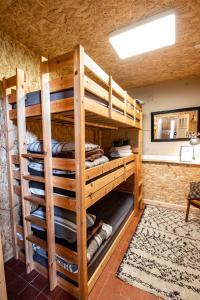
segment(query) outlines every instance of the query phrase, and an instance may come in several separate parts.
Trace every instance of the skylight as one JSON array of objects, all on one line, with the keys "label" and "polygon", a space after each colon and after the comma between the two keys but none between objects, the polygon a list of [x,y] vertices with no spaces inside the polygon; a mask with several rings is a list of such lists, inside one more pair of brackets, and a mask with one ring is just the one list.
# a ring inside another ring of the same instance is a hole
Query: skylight
[{"label": "skylight", "polygon": [[134,56],[154,50],[158,49],[175,44],[176,38],[175,30],[176,31],[175,25],[176,19],[174,10],[171,10],[164,13],[153,16],[142,21],[131,25],[131,26],[126,27],[121,30],[114,32],[109,36],[109,40],[115,50],[121,59],[123,59]]}]

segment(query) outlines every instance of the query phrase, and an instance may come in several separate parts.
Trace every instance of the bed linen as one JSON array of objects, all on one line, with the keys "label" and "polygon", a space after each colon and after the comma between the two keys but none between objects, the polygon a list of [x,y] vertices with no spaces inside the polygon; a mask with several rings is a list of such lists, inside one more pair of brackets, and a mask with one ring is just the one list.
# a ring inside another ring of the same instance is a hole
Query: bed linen
[{"label": "bed linen", "polygon": [[[103,242],[101,246],[95,253],[88,265],[88,274],[89,278],[90,278],[103,258],[115,239],[118,233],[129,216],[133,210],[133,194],[112,191],[104,197],[91,207],[89,208],[88,213],[96,214],[96,218],[102,219],[104,223],[109,224],[112,228],[112,234],[107,240]],[[45,266],[47,266],[47,261],[37,253],[34,253],[33,259]],[[68,247],[76,252],[76,244],[68,244]],[[63,278],[70,281],[66,276],[59,272],[58,274]],[[34,234],[38,235],[38,232],[34,232]],[[57,240],[56,242],[62,242]]]}]

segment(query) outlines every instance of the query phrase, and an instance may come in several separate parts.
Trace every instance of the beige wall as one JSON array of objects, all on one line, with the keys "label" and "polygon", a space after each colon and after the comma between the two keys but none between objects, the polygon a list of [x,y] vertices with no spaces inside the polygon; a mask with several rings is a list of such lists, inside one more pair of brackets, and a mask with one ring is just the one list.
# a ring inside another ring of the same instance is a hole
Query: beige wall
[{"label": "beige wall", "polygon": [[[14,75],[17,67],[23,69],[26,73],[27,86],[32,90],[38,89],[39,75],[40,57],[27,48],[21,44],[12,40],[9,36],[4,33],[0,31],[0,81],[4,77],[9,77]],[[6,148],[5,131],[5,114],[2,109],[2,99],[0,96],[0,231],[2,235],[3,250],[5,259],[9,258],[12,254],[12,244],[11,225],[10,218],[9,195],[8,189],[7,168],[7,158],[5,148]],[[13,131],[16,137],[15,128],[10,124]],[[0,93],[1,91],[1,84],[0,86]]]},{"label": "beige wall", "polygon": [[[143,155],[147,156],[151,155],[157,157],[159,156],[161,160],[167,157],[173,158],[177,157],[179,160],[180,147],[181,145],[188,144],[188,142],[151,142],[151,112],[158,111],[182,108],[187,107],[200,106],[200,78],[198,79],[193,79],[170,82],[164,83],[157,85],[134,89],[131,94],[137,98],[141,99],[145,102],[144,106],[143,129]],[[160,202],[164,205],[173,204],[185,206],[187,202],[187,195],[189,191],[189,185],[190,181],[195,181],[200,180],[200,167],[184,165],[157,162],[146,162],[143,164],[144,176],[144,198],[152,203],[156,201]],[[199,152],[200,147],[199,146],[195,149]]]},{"label": "beige wall", "polygon": [[164,83],[157,85],[150,86],[142,88],[138,88],[131,91],[131,93],[135,98],[139,98],[145,102],[144,106],[143,127],[143,155],[158,155],[175,156],[179,156],[180,146],[189,143],[187,142],[151,142],[151,112],[158,111],[175,109],[196,106],[200,106],[200,77],[199,79],[195,79],[176,81]]}]

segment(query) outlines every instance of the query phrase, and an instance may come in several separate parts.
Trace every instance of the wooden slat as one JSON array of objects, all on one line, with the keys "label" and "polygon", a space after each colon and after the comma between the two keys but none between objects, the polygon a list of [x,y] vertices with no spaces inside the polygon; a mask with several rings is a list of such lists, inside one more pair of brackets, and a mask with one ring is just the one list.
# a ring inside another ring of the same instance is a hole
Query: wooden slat
[{"label": "wooden slat", "polygon": [[49,70],[50,72],[54,72],[64,68],[68,67],[73,64],[73,51],[66,53],[50,59],[48,60]]},{"label": "wooden slat", "polygon": [[76,211],[76,200],[73,198],[72,198],[65,196],[58,195],[54,194],[53,197],[54,205],[55,205],[62,208],[67,209],[71,211]]},{"label": "wooden slat", "polygon": [[5,283],[5,280],[4,266],[3,255],[2,248],[1,237],[1,233],[0,236],[0,294],[2,298],[0,299],[7,300],[6,281]]},{"label": "wooden slat", "polygon": [[27,221],[31,223],[39,226],[45,229],[47,228],[46,221],[32,215],[28,215],[30,216],[26,216],[25,219]]},{"label": "wooden slat", "polygon": [[78,282],[78,275],[77,273],[73,273],[68,271],[61,266],[57,263],[56,262],[56,267],[57,271],[58,271],[63,274],[67,277],[71,279],[75,282]]},{"label": "wooden slat", "polygon": [[20,163],[19,160],[19,155],[11,155],[11,160],[12,164],[19,164]]},{"label": "wooden slat", "polygon": [[[24,218],[30,214],[30,204],[23,200],[24,196],[29,193],[29,186],[27,181],[23,179],[23,174],[27,173],[27,161],[22,158],[22,154],[27,152],[27,146],[25,142],[26,138],[26,129],[25,106],[25,94],[24,87],[25,75],[23,71],[17,68],[17,84],[16,88],[17,104],[17,111],[16,118],[17,116],[18,148],[19,152],[20,170],[21,187],[22,205],[22,210],[23,220],[24,228],[23,226],[24,234],[25,239],[31,232],[31,224],[27,222],[26,223]],[[33,262],[32,249],[31,245],[24,240],[25,245],[26,269],[27,273],[30,273],[33,269]]]},{"label": "wooden slat", "polygon": [[[107,184],[102,188],[86,198],[86,207],[88,208],[95,203],[100,199],[111,191],[125,180],[124,175],[124,174],[122,175],[109,183],[110,184]],[[126,179],[134,173],[134,170],[128,170],[130,171],[126,172]]]},{"label": "wooden slat", "polygon": [[92,99],[85,96],[84,98],[85,108],[86,111],[89,111],[93,113],[95,112],[95,113],[104,117],[109,118],[109,109],[98,103],[92,100]]},{"label": "wooden slat", "polygon": [[8,100],[9,104],[17,103],[16,102],[16,90],[14,90],[12,89],[11,93],[8,97]]},{"label": "wooden slat", "polygon": [[[58,255],[62,257],[68,261],[73,263],[77,263],[77,253],[59,244],[55,244],[55,250]],[[27,239],[28,240],[32,243],[34,243],[39,246],[43,249],[47,251],[48,247],[47,246],[47,242],[42,239],[39,238],[32,234],[28,236]]]},{"label": "wooden slat", "polygon": [[17,76],[15,75],[7,79],[6,80],[6,88],[10,88],[16,86],[17,84]]},{"label": "wooden slat", "polygon": [[87,282],[88,278],[87,269],[87,239],[86,218],[85,195],[85,118],[84,95],[84,58],[85,60],[84,49],[80,46],[76,46],[74,53],[74,110],[75,124],[75,147],[76,169],[76,178],[77,182],[76,191],[76,212],[77,234],[78,263],[78,273],[79,299],[84,300],[88,300],[88,289]]},{"label": "wooden slat", "polygon": [[[50,290],[52,290],[56,287],[57,283],[56,269],[55,250],[55,235],[54,214],[53,191],[52,161],[52,146],[51,139],[52,141],[51,130],[51,117],[52,105],[56,106],[53,104],[57,101],[50,103],[49,75],[49,66],[47,61],[45,64],[41,63],[41,97],[42,119],[43,145],[43,150],[46,154],[44,159],[45,187],[46,214],[47,237],[48,255],[48,266],[49,276]],[[58,105],[56,109],[63,107]],[[69,102],[65,100],[64,104]]]},{"label": "wooden slat", "polygon": [[56,243],[56,253],[60,256],[71,262],[76,263],[78,263],[78,256],[77,252],[73,251],[69,249],[68,248]]},{"label": "wooden slat", "polygon": [[63,189],[66,189],[72,191],[76,191],[76,181],[75,179],[65,178],[57,176],[53,176],[53,186],[56,187]]},{"label": "wooden slat", "polygon": [[[75,171],[75,159],[58,158],[54,157],[52,159],[52,166],[54,169],[65,170]],[[21,156],[28,159],[44,159],[45,155],[44,154],[30,153],[26,153]],[[19,164],[19,156],[17,155],[12,155],[12,163],[15,164]]]},{"label": "wooden slat", "polygon": [[4,132],[6,143],[6,152],[7,164],[8,186],[10,214],[10,219],[12,231],[12,237],[14,254],[16,259],[18,259],[17,243],[15,226],[16,222],[16,212],[14,208],[16,204],[16,197],[14,190],[13,184],[12,169],[13,171],[12,160],[13,149],[14,143],[13,130],[9,130],[11,129],[11,125],[9,119],[8,106],[8,98],[7,81],[4,77],[3,82],[3,99],[1,102],[1,114],[5,116],[5,120],[2,125],[2,131]]},{"label": "wooden slat", "polygon": [[39,176],[27,175],[23,175],[23,179],[28,180],[35,181],[36,182],[45,183],[45,179],[43,177]]},{"label": "wooden slat", "polygon": [[75,297],[75,298],[83,300],[81,299],[83,298],[79,298],[79,288],[74,285],[71,283],[65,280],[59,276],[57,277],[58,285],[68,293]]},{"label": "wooden slat", "polygon": [[101,67],[96,64],[94,60],[85,53],[84,54],[84,64],[92,73],[93,71],[93,74],[101,80],[107,85],[109,85],[109,75],[104,72],[104,71]]},{"label": "wooden slat", "polygon": [[116,159],[103,164],[92,168],[88,169],[85,170],[85,176],[86,180],[89,180],[93,178],[103,174],[116,168],[124,164],[124,163],[128,163],[130,161],[134,160],[134,155],[130,155],[129,157],[121,158]]},{"label": "wooden slat", "polygon": [[75,171],[75,159],[58,158],[54,158],[56,157],[52,158],[52,167],[55,169],[66,170]]},{"label": "wooden slat", "polygon": [[73,88],[73,83],[74,85],[73,78],[73,74],[69,74],[69,75],[52,80],[49,82],[50,88],[50,92],[54,92],[62,90],[67,89]]},{"label": "wooden slat", "polygon": [[24,198],[24,200],[34,203],[34,204],[39,205],[46,206],[45,199],[41,197],[39,197],[32,195],[25,195]]},{"label": "wooden slat", "polygon": [[26,239],[32,243],[36,244],[37,245],[43,249],[47,251],[47,242],[39,238],[32,234],[26,237]]},{"label": "wooden slat", "polygon": [[24,153],[26,154],[22,154],[22,157],[29,159],[44,159],[45,155],[44,154],[32,153]]},{"label": "wooden slat", "polygon": [[14,184],[13,189],[14,193],[19,196],[21,196],[21,186],[15,185]]},{"label": "wooden slat", "polygon": [[[50,105],[51,107],[51,113],[56,113],[69,111],[73,110],[74,106],[74,101],[72,97],[70,98],[61,99],[53,101],[52,101]],[[38,105],[34,105],[26,107],[26,117],[40,116],[41,114],[41,104],[36,104]],[[16,109],[13,109],[9,111],[9,118],[12,120],[16,119],[17,112]]]},{"label": "wooden slat", "polygon": [[20,180],[21,178],[19,170],[13,170],[12,175],[14,179]]},{"label": "wooden slat", "polygon": [[108,102],[109,98],[109,92],[94,81],[92,79],[85,75],[84,78],[84,86],[86,90],[103,99]]},{"label": "wooden slat", "polygon": [[100,178],[86,185],[85,193],[86,197],[94,193],[100,189],[105,186],[105,181],[108,184],[113,181],[117,178],[124,174],[125,170],[124,171],[124,167],[122,167],[118,169],[117,170],[112,172],[107,175],[103,176]]}]

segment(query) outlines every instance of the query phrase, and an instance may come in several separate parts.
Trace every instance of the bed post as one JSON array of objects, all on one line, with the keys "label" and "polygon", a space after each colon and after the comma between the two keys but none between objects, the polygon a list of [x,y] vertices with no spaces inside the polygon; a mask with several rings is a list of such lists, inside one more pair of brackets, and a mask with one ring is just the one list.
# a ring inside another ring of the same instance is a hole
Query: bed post
[{"label": "bed post", "polygon": [[86,227],[86,216],[85,193],[85,120],[84,97],[84,51],[83,47],[79,45],[75,48],[74,55],[74,108],[75,130],[75,148],[76,170],[76,201],[77,235],[78,264],[78,273],[79,295],[80,300],[88,300],[88,286],[87,263],[87,250]]},{"label": "bed post", "polygon": [[45,61],[42,57],[41,66],[41,95],[42,117],[43,144],[44,158],[45,185],[45,193],[46,211],[47,233],[48,255],[48,270],[49,274],[50,290],[53,290],[57,285],[56,267],[55,252],[55,238],[54,215],[53,187],[52,170],[52,155],[51,138],[52,140],[51,133],[51,113],[50,102],[49,79],[49,68],[48,61]]},{"label": "bed post", "polygon": [[[11,128],[9,117],[8,101],[7,88],[7,80],[5,77],[3,80],[3,96],[2,107],[3,113],[5,117],[5,131],[6,143],[7,161],[8,174],[9,196],[9,201],[10,215],[12,231],[13,251],[16,259],[18,259],[17,243],[16,230],[16,215],[17,205],[16,196],[14,193],[13,184],[13,176],[12,157],[14,144],[13,131],[12,133],[10,126]],[[17,84],[17,76],[15,76],[15,87]]]}]

